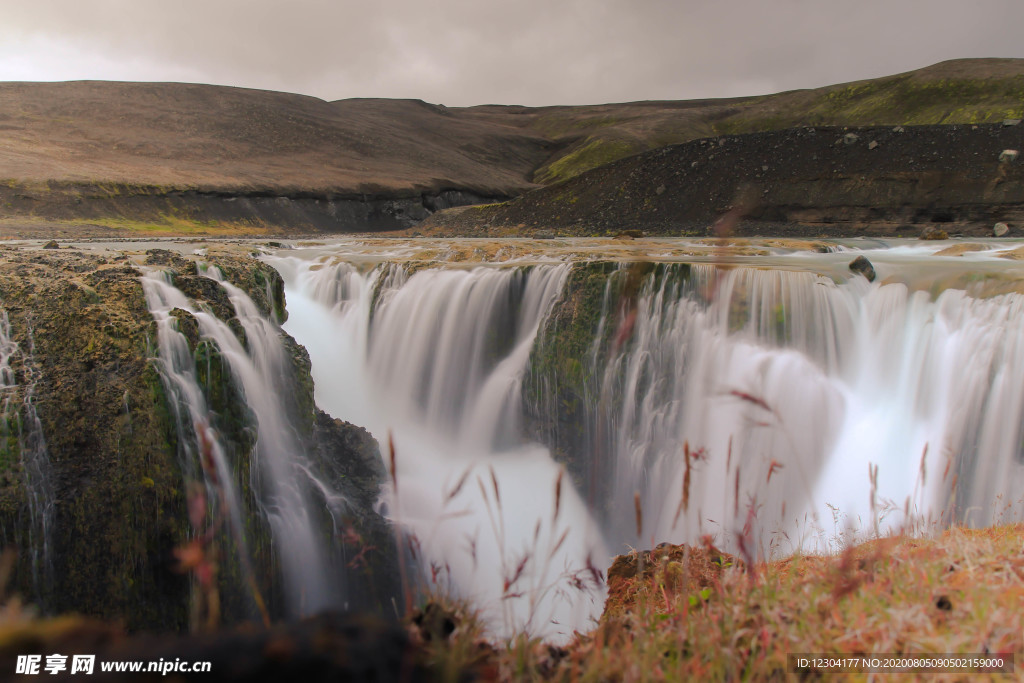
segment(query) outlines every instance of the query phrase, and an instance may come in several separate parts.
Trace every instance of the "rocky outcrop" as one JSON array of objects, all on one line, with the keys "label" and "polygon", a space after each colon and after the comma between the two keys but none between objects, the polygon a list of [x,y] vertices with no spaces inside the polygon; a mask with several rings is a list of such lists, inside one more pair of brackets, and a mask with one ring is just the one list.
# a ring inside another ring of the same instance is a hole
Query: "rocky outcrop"
[{"label": "rocky outcrop", "polygon": [[615,466],[612,445],[614,438],[617,406],[604,385],[607,370],[615,368],[616,357],[631,332],[638,298],[643,288],[667,278],[681,285],[690,277],[689,264],[659,264],[648,262],[621,263],[608,261],[574,263],[558,300],[542,325],[531,353],[529,368],[523,386],[525,430],[533,438],[547,446],[555,460],[565,465],[575,486],[591,504],[596,515],[605,520],[622,512],[609,509],[610,490],[614,485]]},{"label": "rocky outcrop", "polygon": [[[532,351],[523,391],[527,433],[550,448],[553,458],[566,466],[577,490],[587,493],[587,500],[603,500],[594,487],[604,487],[610,466],[602,445],[589,443],[590,428],[588,411],[592,398],[600,392],[601,377],[591,352],[605,309],[605,290],[618,265],[611,262],[575,263],[563,288],[563,293],[542,325]],[[606,337],[612,333],[606,329]]]},{"label": "rocky outcrop", "polygon": [[717,585],[724,571],[731,568],[744,569],[746,564],[737,557],[721,551],[709,543],[705,547],[663,544],[650,551],[635,551],[615,558],[607,574],[608,596],[601,620],[605,622],[623,617],[625,612],[637,610],[645,596],[654,595],[667,601],[678,595],[688,596],[691,605],[695,606],[710,595],[710,589]]},{"label": "rocky outcrop", "polygon": [[[73,612],[123,621],[129,629],[182,629],[190,624],[191,577],[178,571],[176,553],[194,533],[189,522],[187,480],[196,475],[184,473],[176,417],[178,407],[170,404],[155,363],[157,330],[145,302],[136,262],[171,271],[179,288],[245,336],[221,287],[198,271],[195,259],[159,249],[130,257],[115,252],[23,247],[0,249],[0,307],[7,313],[17,352],[11,356],[14,384],[3,389],[6,406],[4,439],[0,439],[0,542],[19,551],[13,588],[50,614]],[[324,539],[325,544],[337,543],[352,565],[351,589],[358,605],[378,607],[389,603],[398,590],[389,526],[372,508],[384,473],[377,446],[365,431],[329,418],[315,409],[306,350],[287,338],[293,380],[279,389],[290,393],[301,441],[312,461],[350,503],[344,539]],[[191,347],[210,410],[210,422],[227,446],[241,482],[248,482],[248,457],[253,444],[252,416],[216,346],[202,339],[193,315],[179,308],[172,313]],[[266,316],[280,320],[284,317],[283,285],[275,270],[237,250],[213,248],[205,260],[216,262],[229,280],[246,291]],[[45,439],[50,519],[42,539],[35,476],[26,458],[25,432],[31,406]],[[223,616],[244,619],[247,587],[229,558],[224,541],[218,561]],[[273,577],[275,569],[265,523],[253,509],[250,494],[246,489],[247,533],[260,576]],[[258,586],[274,614],[279,588],[269,578]]]},{"label": "rocky outcrop", "polygon": [[509,194],[484,194],[467,189],[446,189],[418,192],[413,190],[367,193],[325,191],[227,189],[213,190],[183,190],[158,186],[140,186],[121,183],[101,185],[82,183],[50,182],[29,186],[13,182],[0,186],[0,203],[9,219],[40,219],[81,223],[97,222],[128,231],[186,228],[258,233],[269,230],[276,233],[357,232],[406,229],[440,210],[459,206],[508,200]]},{"label": "rocky outcrop", "polygon": [[875,280],[876,274],[873,266],[867,258],[862,255],[850,262],[849,269],[864,276],[869,282],[873,282]]},{"label": "rocky outcrop", "polygon": [[[69,250],[6,249],[0,253],[0,304],[9,316],[12,335],[21,350],[12,363],[19,387],[33,386],[33,403],[45,438],[53,493],[51,522],[46,550],[38,546],[38,533],[33,533],[22,448],[14,448],[6,461],[0,497],[0,532],[4,544],[20,550],[15,588],[50,614],[71,611],[108,617],[123,617],[130,626],[181,627],[188,623],[189,578],[173,572],[173,548],[184,540],[187,530],[181,475],[176,457],[173,427],[156,368],[149,362],[156,333],[138,282],[138,272],[124,256],[98,255]],[[16,408],[7,421],[25,421],[25,408]]]}]

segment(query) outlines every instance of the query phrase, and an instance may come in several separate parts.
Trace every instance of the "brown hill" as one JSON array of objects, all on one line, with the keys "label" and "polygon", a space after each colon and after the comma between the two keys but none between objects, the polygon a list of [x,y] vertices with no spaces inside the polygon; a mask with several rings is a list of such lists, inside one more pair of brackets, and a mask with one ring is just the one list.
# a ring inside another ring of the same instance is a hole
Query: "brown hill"
[{"label": "brown hill", "polygon": [[225,221],[247,224],[334,230],[403,227],[445,207],[511,197],[642,151],[705,137],[788,128],[795,126],[963,123],[983,123],[1024,116],[1024,60],[988,59],[946,62],[914,72],[868,81],[752,98],[534,108],[492,105],[454,109],[413,100],[358,99],[329,102],[298,95],[203,85],[89,82],[0,84],[0,205],[7,217],[124,222]]},{"label": "brown hill", "polygon": [[542,138],[496,123],[478,120],[415,100],[350,100],[332,103],[305,96],[206,85],[73,82],[46,84],[0,83],[0,177],[22,182],[118,183],[194,189],[377,193],[400,190],[433,191],[457,187],[487,194],[510,194],[530,187],[527,174],[547,156]]}]

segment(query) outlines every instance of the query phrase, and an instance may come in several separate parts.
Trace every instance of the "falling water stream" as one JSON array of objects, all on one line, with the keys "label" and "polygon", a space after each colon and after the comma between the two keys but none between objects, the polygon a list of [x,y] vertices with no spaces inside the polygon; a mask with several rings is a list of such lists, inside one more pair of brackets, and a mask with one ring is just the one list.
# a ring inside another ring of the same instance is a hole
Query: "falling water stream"
[{"label": "falling water stream", "polygon": [[[247,294],[225,280],[215,268],[204,271],[226,291],[244,333],[245,345],[227,323],[193,302],[173,285],[167,272],[152,270],[142,279],[148,305],[158,325],[161,374],[167,392],[172,398],[183,452],[183,467],[187,477],[198,478],[200,457],[210,457],[215,471],[205,474],[210,500],[223,500],[244,572],[252,573],[241,494],[232,463],[216,430],[208,429],[209,409],[196,374],[195,360],[184,335],[178,331],[173,309],[187,312],[196,319],[201,337],[214,345],[226,361],[243,400],[252,413],[257,436],[251,459],[249,484],[257,500],[259,511],[269,522],[277,562],[281,563],[288,610],[293,615],[310,614],[329,607],[344,607],[344,572],[331,569],[318,511],[338,512],[345,501],[315,476],[289,417],[281,388],[294,380],[286,370],[286,355],[277,326],[261,315]],[[203,456],[197,430],[206,430],[209,452]]]},{"label": "falling water stream", "polygon": [[[30,521],[29,528],[29,545],[31,549],[32,580],[36,599],[45,607],[47,603],[46,589],[53,581],[52,535],[53,531],[55,495],[52,468],[41,423],[35,407],[35,385],[41,375],[33,356],[33,338],[31,328],[28,332],[26,350],[14,341],[7,312],[0,313],[0,396],[2,400],[2,432],[4,456],[8,456],[12,445],[16,445],[25,481]],[[22,377],[20,383],[12,363],[17,363]]]},{"label": "falling water stream", "polygon": [[538,330],[564,284],[568,265],[470,270],[428,269],[408,275],[403,268],[384,265],[366,272],[344,262],[313,271],[308,263],[283,260],[274,262],[286,275],[289,318],[286,329],[307,347],[312,360],[317,403],[330,413],[367,426],[385,445],[393,439],[395,454],[394,485],[386,496],[387,513],[415,536],[433,589],[452,590],[481,607],[496,630],[569,634],[601,610],[601,594],[593,570],[604,567],[608,553],[581,500],[542,446],[524,441],[517,432],[521,380]]},{"label": "falling water stream", "polygon": [[[526,630],[558,639],[599,615],[603,596],[589,568],[605,568],[612,554],[665,541],[694,542],[709,533],[722,548],[768,557],[803,550],[834,550],[851,536],[945,524],[955,519],[977,524],[1021,518],[1021,421],[1024,403],[1024,297],[1016,293],[1022,269],[993,250],[957,258],[937,256],[938,247],[900,246],[869,251],[880,277],[873,284],[846,268],[857,245],[836,246],[828,255],[774,248],[752,255],[665,240],[630,252],[614,244],[605,258],[621,264],[607,274],[588,351],[575,360],[583,379],[583,435],[567,451],[604,465],[589,468],[596,486],[573,485],[548,448],[566,437],[551,427],[540,444],[525,432],[526,415],[557,411],[567,378],[547,377],[523,392],[533,353],[558,351],[557,331],[545,328],[550,315],[572,299],[570,272],[603,255],[587,242],[481,244],[466,263],[457,248],[402,242],[346,242],[267,255],[285,279],[289,317],[286,329],[310,351],[318,405],[332,415],[366,426],[394,456],[394,484],[383,498],[386,513],[417,538],[427,580],[476,601],[498,632]],[[637,274],[631,263],[660,263]]]}]

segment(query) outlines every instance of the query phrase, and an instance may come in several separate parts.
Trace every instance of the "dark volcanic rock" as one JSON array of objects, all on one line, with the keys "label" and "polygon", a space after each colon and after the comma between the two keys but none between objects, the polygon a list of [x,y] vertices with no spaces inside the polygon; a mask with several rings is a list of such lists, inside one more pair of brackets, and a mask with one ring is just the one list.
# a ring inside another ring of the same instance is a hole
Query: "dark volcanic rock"
[{"label": "dark volcanic rock", "polygon": [[[900,133],[890,128],[844,129],[806,128],[706,139],[651,151],[598,168],[566,182],[528,193],[504,204],[438,214],[426,220],[421,227],[448,234],[487,235],[481,226],[527,233],[541,229],[566,234],[612,234],[639,227],[651,235],[708,235],[715,220],[731,211],[741,216],[732,231],[738,235],[798,235],[802,236],[917,235],[924,227],[939,224],[948,232],[989,236],[995,221],[1024,221],[1024,165],[998,162],[1000,151],[1020,144],[1020,129],[993,125],[904,127]],[[880,143],[872,150],[865,144],[842,144],[851,134]]]},{"label": "dark volcanic rock", "polygon": [[858,273],[864,276],[869,282],[874,282],[876,275],[873,266],[867,258],[862,255],[852,261],[849,265],[850,270]]},{"label": "dark volcanic rock", "polygon": [[349,608],[385,613],[394,609],[391,601],[400,599],[402,588],[391,525],[373,509],[379,498],[381,486],[387,475],[376,441],[366,430],[332,417],[317,409],[311,437],[314,458],[334,489],[344,495],[348,504],[342,523],[346,528],[340,539],[348,564]]}]

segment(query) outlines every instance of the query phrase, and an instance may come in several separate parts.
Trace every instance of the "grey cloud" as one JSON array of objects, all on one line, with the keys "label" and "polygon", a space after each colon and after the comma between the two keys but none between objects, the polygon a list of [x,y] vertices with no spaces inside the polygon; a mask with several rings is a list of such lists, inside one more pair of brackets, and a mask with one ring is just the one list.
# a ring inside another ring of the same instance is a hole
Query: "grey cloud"
[{"label": "grey cloud", "polygon": [[[191,73],[201,81],[308,93],[327,99],[364,96],[415,97],[456,106],[489,102],[537,105],[724,96],[816,86],[903,71],[962,56],[1024,56],[1014,33],[1024,22],[1024,4],[1017,0],[978,0],[968,3],[939,0],[861,0],[855,4],[816,0],[738,0],[731,2],[651,0],[523,0],[518,3],[448,0],[430,3],[396,0],[379,2],[186,0],[173,3],[138,0],[39,0],[6,8],[0,38],[0,56],[43,39],[63,46],[99,71],[91,78],[111,78],[112,71],[148,80],[176,79]],[[67,79],[58,60],[39,55],[39,79]]]}]

